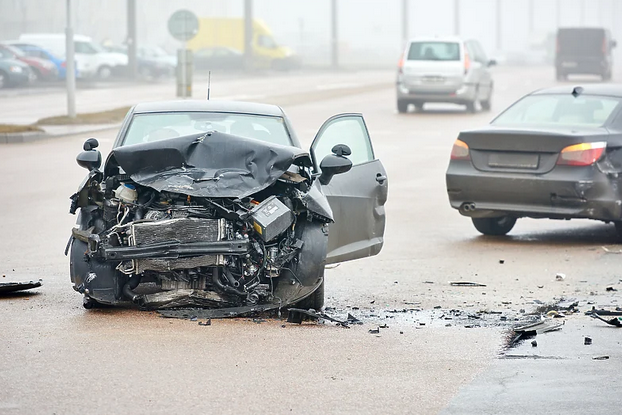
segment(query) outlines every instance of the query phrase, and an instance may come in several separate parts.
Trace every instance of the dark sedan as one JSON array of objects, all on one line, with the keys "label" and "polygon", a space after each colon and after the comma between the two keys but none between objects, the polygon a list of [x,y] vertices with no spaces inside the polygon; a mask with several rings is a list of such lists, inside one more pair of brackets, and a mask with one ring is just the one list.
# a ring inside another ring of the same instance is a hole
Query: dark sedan
[{"label": "dark sedan", "polygon": [[476,229],[486,235],[505,235],[512,229],[518,218],[525,217],[560,219],[585,218],[615,223],[618,233],[622,234],[622,85],[592,85],[582,87],[559,87],[540,90],[525,96],[499,115],[486,128],[461,132],[453,147],[446,177],[447,191],[451,205],[463,215],[471,218]]}]

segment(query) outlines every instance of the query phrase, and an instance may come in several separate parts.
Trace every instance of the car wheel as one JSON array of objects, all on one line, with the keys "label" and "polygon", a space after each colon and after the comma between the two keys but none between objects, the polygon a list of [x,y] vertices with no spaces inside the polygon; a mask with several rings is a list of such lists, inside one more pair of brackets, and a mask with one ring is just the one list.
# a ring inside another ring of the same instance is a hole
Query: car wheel
[{"label": "car wheel", "polygon": [[476,101],[466,102],[466,108],[467,112],[473,114],[477,112],[476,105]]},{"label": "car wheel", "polygon": [[420,102],[418,102],[414,104],[415,108],[416,111],[421,112],[424,110],[424,103]]},{"label": "car wheel", "polygon": [[499,236],[506,235],[514,226],[517,220],[515,217],[507,216],[501,216],[503,217],[487,218],[472,218],[473,224],[477,230],[481,233],[485,235],[495,236]]},{"label": "car wheel", "polygon": [[491,104],[493,91],[491,89],[490,93],[487,99],[488,100],[481,101],[481,104],[480,102],[483,111],[490,111],[491,109]]},{"label": "car wheel", "polygon": [[0,71],[0,89],[4,88],[8,86],[8,77],[6,73],[2,71]]},{"label": "car wheel", "polygon": [[622,242],[622,221],[614,221],[614,223],[618,238],[619,242]]},{"label": "car wheel", "polygon": [[399,113],[407,113],[408,109],[408,103],[407,101],[399,100],[397,102],[397,108]]},{"label": "car wheel", "polygon": [[101,79],[109,79],[112,75],[112,69],[108,66],[103,66],[98,69],[98,77]]},{"label": "car wheel", "polygon": [[294,304],[294,307],[307,310],[309,309],[313,309],[317,311],[321,310],[324,306],[324,302],[325,298],[324,292],[325,283],[322,275],[322,281],[321,283],[312,294]]}]

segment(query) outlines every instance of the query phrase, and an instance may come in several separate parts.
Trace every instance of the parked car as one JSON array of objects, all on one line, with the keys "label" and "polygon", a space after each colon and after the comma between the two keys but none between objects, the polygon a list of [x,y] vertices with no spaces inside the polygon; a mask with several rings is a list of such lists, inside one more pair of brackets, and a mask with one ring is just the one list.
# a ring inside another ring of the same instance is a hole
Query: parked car
[{"label": "parked car", "polygon": [[[119,53],[114,53],[106,52],[89,37],[80,35],[74,35],[74,41],[76,65],[79,74],[81,78],[91,78],[108,79],[118,72],[122,72],[123,68],[127,66],[127,56]],[[66,56],[66,38],[64,34],[43,34],[31,33],[21,35],[19,40],[25,43],[34,44],[49,50],[53,53],[62,56]]]},{"label": "parked car", "polygon": [[[56,55],[46,49],[36,45],[24,43],[17,41],[11,41],[6,43],[16,48],[20,49],[25,55],[38,58],[43,59],[50,61],[55,65],[58,72],[58,79],[65,79],[66,75],[66,59],[60,55]],[[76,72],[77,75],[77,69]]]},{"label": "parked car", "polygon": [[463,215],[471,218],[476,229],[486,235],[504,235],[512,229],[518,218],[526,217],[560,219],[585,218],[615,223],[617,231],[622,235],[622,181],[622,85],[595,85],[559,87],[540,90],[525,96],[495,118],[488,126],[481,129],[461,132],[453,147],[446,176],[447,190],[451,205]]},{"label": "parked car", "polygon": [[309,153],[303,150],[287,117],[279,107],[273,105],[222,101],[176,101],[139,104],[129,111],[103,168],[95,139],[88,139],[77,161],[90,172],[73,199],[71,212],[80,211],[68,251],[71,259],[70,274],[75,290],[83,294],[87,308],[97,304],[137,304],[149,308],[187,307],[226,308],[229,316],[261,307],[267,309],[296,304],[302,307],[320,309],[324,301],[324,265],[378,254],[382,248],[388,183],[382,163],[376,159],[363,117],[359,114],[343,114],[332,117],[320,128]]},{"label": "parked car", "polygon": [[[142,46],[137,49],[137,67],[138,73],[142,78],[149,79],[156,79],[162,77],[171,76],[175,74],[176,58],[167,54],[160,48],[153,46]],[[127,56],[128,50],[126,45],[103,44],[102,47],[109,52],[121,53]],[[127,74],[128,68],[123,67],[124,74]]]},{"label": "parked car", "polygon": [[434,103],[439,102],[465,105],[469,112],[475,112],[477,108],[475,104],[480,103],[483,110],[490,110],[493,91],[493,82],[489,67],[497,63],[493,60],[489,60],[479,42],[475,40],[469,40],[465,41],[456,37],[417,38],[410,41],[407,46],[398,65],[397,86],[397,108],[400,113],[407,112],[409,104],[413,104],[417,110],[422,110],[425,103]]},{"label": "parked car", "polygon": [[611,34],[608,29],[600,28],[584,28],[559,28],[557,34],[557,42],[555,63],[556,67],[556,75],[558,80],[563,80],[567,79],[568,75],[577,74],[590,74],[599,75],[605,81],[611,79],[613,62],[612,49],[617,45],[616,41],[611,39]]},{"label": "parked car", "polygon": [[195,69],[199,71],[218,70],[226,69],[227,70],[242,70],[245,68],[244,61],[244,55],[240,52],[234,49],[226,47],[212,47],[200,49],[194,52],[193,60]]},{"label": "parked car", "polygon": [[20,61],[14,59],[12,54],[1,49],[0,50],[0,89],[12,86],[19,86],[27,84],[31,79],[32,74],[28,65]]},{"label": "parked car", "polygon": [[45,81],[56,80],[58,77],[58,72],[54,63],[46,59],[29,56],[19,49],[10,45],[0,43],[0,48],[4,53],[6,55],[10,55],[13,59],[18,60],[26,64],[30,67],[30,71],[33,81],[41,80]]}]

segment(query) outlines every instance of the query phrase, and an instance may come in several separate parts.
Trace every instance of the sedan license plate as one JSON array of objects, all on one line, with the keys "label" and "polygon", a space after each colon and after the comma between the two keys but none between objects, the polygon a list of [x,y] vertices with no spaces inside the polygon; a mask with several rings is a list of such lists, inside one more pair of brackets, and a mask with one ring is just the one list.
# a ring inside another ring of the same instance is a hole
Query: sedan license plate
[{"label": "sedan license plate", "polygon": [[445,77],[441,76],[425,76],[423,77],[422,78],[422,82],[428,84],[437,84],[444,83],[445,81]]},{"label": "sedan license plate", "polygon": [[574,68],[578,66],[577,62],[563,62],[562,65],[562,67],[567,68]]},{"label": "sedan license plate", "polygon": [[492,153],[489,156],[488,166],[492,167],[509,168],[528,169],[537,169],[539,162],[539,156],[536,154],[505,153],[504,153]]}]

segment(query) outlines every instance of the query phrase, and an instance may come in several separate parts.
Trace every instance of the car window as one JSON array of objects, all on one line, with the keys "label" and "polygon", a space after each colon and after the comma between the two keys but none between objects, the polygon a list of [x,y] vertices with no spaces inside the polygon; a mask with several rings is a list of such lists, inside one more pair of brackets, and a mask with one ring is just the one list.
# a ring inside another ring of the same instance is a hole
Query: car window
[{"label": "car window", "polygon": [[327,155],[332,154],[332,148],[338,144],[345,144],[349,146],[352,153],[348,158],[352,161],[353,165],[357,165],[374,160],[374,156],[370,140],[367,129],[361,116],[349,116],[345,117],[336,118],[324,125],[318,136],[313,149],[318,164]]},{"label": "car window", "polygon": [[282,117],[265,116],[246,114],[207,112],[173,112],[169,113],[135,114],[123,141],[121,145],[128,145],[149,142],[212,131],[216,131],[255,139],[271,143],[283,145],[293,145],[285,123]]},{"label": "car window", "polygon": [[74,43],[75,51],[76,53],[89,54],[94,54],[98,53],[98,51],[92,44],[88,42],[83,42],[77,41],[75,42]]},{"label": "car window", "polygon": [[432,41],[430,42],[415,42],[411,43],[408,54],[408,60],[423,61],[460,61],[460,44],[456,42],[438,42]]},{"label": "car window", "polygon": [[604,125],[620,105],[620,100],[612,97],[589,96],[585,95],[575,97],[569,94],[565,95],[555,95],[543,94],[541,95],[531,95],[522,99],[505,111],[492,122],[493,125],[502,126],[529,125],[572,126],[598,127]]}]

